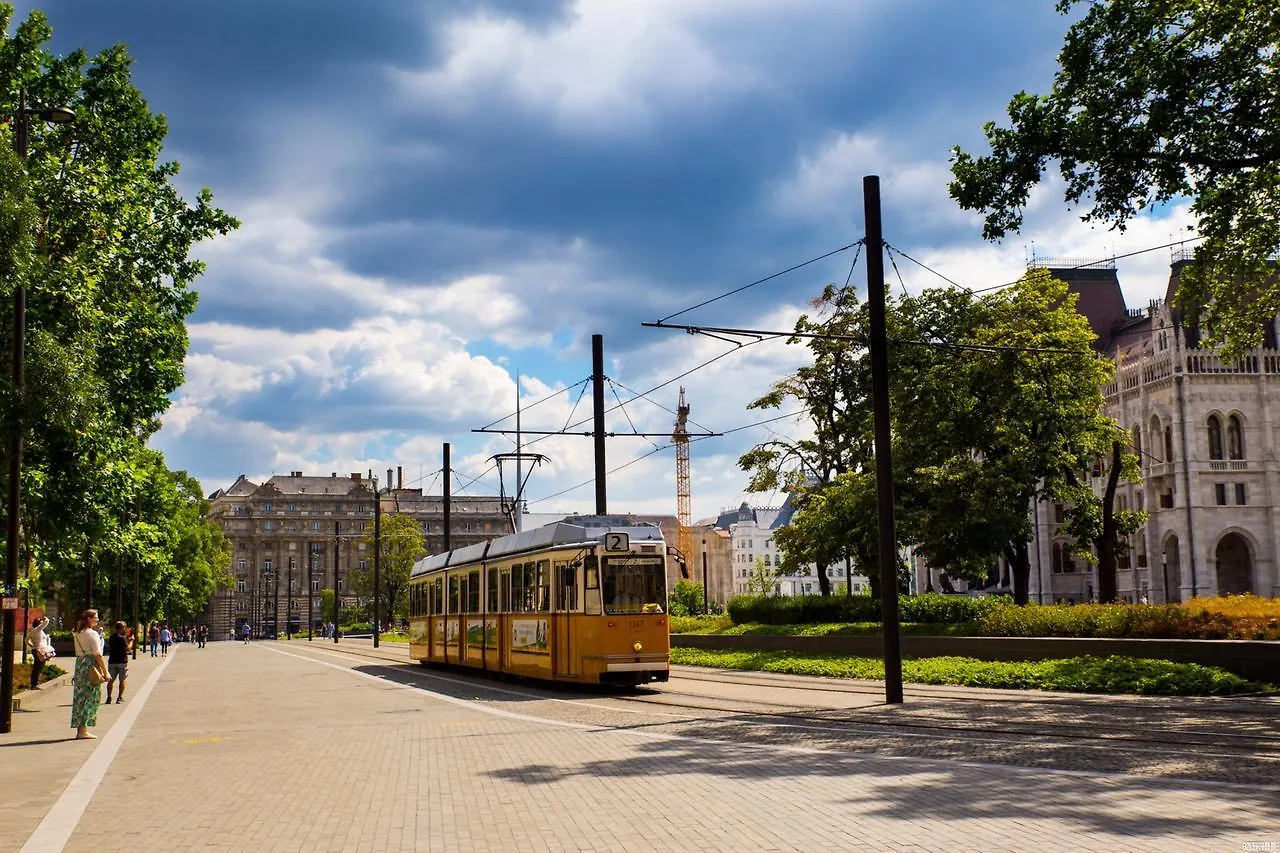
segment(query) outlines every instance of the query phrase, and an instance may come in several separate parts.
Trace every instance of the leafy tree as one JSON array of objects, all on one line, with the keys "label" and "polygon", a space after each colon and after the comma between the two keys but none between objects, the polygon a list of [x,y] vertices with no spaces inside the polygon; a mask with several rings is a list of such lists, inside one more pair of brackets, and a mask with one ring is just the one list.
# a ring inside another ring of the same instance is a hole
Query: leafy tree
[{"label": "leafy tree", "polygon": [[[826,488],[835,478],[847,472],[864,470],[871,458],[870,365],[842,335],[865,334],[866,310],[858,305],[853,289],[828,286],[812,306],[819,312],[817,319],[804,314],[794,326],[798,334],[822,334],[834,337],[790,338],[788,344],[806,343],[813,356],[813,363],[778,381],[768,393],[749,404],[748,409],[778,409],[789,399],[804,403],[813,434],[795,440],[779,436],[754,447],[739,459],[740,466],[751,473],[748,491],[772,491],[780,488],[793,492],[802,503],[806,494]],[[815,541],[791,538],[784,551],[784,564],[792,570],[809,561],[817,566],[820,593],[825,597],[832,591],[826,567],[847,552],[845,546],[829,552]]]},{"label": "leafy tree", "polygon": [[[1111,365],[1094,354],[1088,322],[1076,312],[1066,285],[1039,270],[1012,287],[978,298],[956,290],[933,290],[887,302],[891,357],[895,511],[900,542],[913,544],[934,568],[971,580],[983,576],[994,558],[1003,555],[1011,567],[1016,600],[1026,604],[1030,576],[1031,501],[1056,496],[1087,503],[1078,474],[1125,434],[1102,411],[1101,384],[1110,377]],[[872,582],[872,595],[878,595],[875,481],[868,382],[840,383],[836,402],[820,395],[819,409],[859,414],[839,421],[838,428],[861,431],[857,436],[840,436],[838,445],[864,451],[842,462],[848,468],[829,480],[805,483],[781,473],[788,459],[804,462],[805,441],[776,440],[744,455],[739,463],[753,472],[752,486],[789,481],[798,507],[791,527],[774,535],[784,553],[784,568],[803,562],[830,563],[848,553]],[[849,295],[826,289],[821,303],[845,318],[820,325],[801,317],[796,329],[840,328],[846,339],[813,341],[814,365],[801,368],[797,375],[827,374],[825,383],[783,381],[761,405],[781,405],[783,392],[805,405],[811,387],[825,393],[835,384],[833,347],[846,350],[839,362],[848,376],[866,374],[866,314]]]},{"label": "leafy tree", "polygon": [[[28,160],[19,164],[10,151],[12,136],[0,142],[0,239],[0,315],[11,316],[15,282],[27,285],[27,385],[23,395],[5,383],[0,394],[0,410],[6,430],[20,424],[25,440],[22,525],[32,551],[46,556],[52,581],[74,588],[89,569],[123,550],[125,519],[134,506],[134,461],[182,380],[187,341],[185,320],[197,303],[191,285],[204,266],[189,256],[194,244],[237,227],[235,220],[214,206],[208,189],[187,203],[172,185],[178,164],[159,160],[167,127],[164,117],[152,113],[131,80],[131,60],[124,46],[109,47],[91,59],[82,49],[60,58],[46,48],[52,32],[42,12],[32,12],[8,37],[0,37],[0,112],[12,116],[21,90],[28,104],[69,106],[76,110],[75,122],[57,127],[31,121]],[[194,607],[205,575],[200,568],[181,585],[161,571],[156,604],[184,609]],[[14,6],[1,3],[0,32],[9,34]],[[10,324],[0,324],[0,352],[10,352]],[[172,516],[149,517],[152,528],[162,528]]]},{"label": "leafy tree", "polygon": [[1139,531],[1148,518],[1145,510],[1116,510],[1116,489],[1122,478],[1132,481],[1139,479],[1137,456],[1126,454],[1122,442],[1117,438],[1112,444],[1105,466],[1099,459],[1100,470],[1106,475],[1100,495],[1073,471],[1065,471],[1054,496],[1066,502],[1066,528],[1077,540],[1076,554],[1097,565],[1097,598],[1104,603],[1115,602],[1118,593],[1117,572],[1117,558],[1126,551],[1128,538]]},{"label": "leafy tree", "polygon": [[680,579],[675,585],[669,597],[668,608],[671,615],[678,616],[702,615],[705,611],[703,605],[704,594],[702,584]]},{"label": "leafy tree", "polygon": [[781,574],[780,570],[765,565],[761,558],[757,558],[746,583],[747,593],[764,597],[773,596],[776,592],[777,581]]},{"label": "leafy tree", "polygon": [[[1031,189],[1039,183],[1050,161],[1058,161],[1068,203],[1092,205],[1083,218],[1106,222],[1121,230],[1140,211],[1156,209],[1181,197],[1191,197],[1199,235],[1204,238],[1182,280],[1179,300],[1193,318],[1202,311],[1210,340],[1237,348],[1258,345],[1263,322],[1280,310],[1280,282],[1269,276],[1268,260],[1280,252],[1280,105],[1275,96],[1280,75],[1280,4],[1244,0],[1094,0],[1068,31],[1050,95],[1017,94],[1008,104],[1009,128],[989,122],[983,127],[992,153],[977,157],[954,148],[951,193],[962,208],[985,212],[984,237],[995,240],[1019,229]],[[1071,15],[1082,0],[1059,0],[1058,12]]]},{"label": "leafy tree", "polygon": [[[419,523],[411,515],[387,514],[381,517],[381,559],[379,569],[381,588],[382,622],[393,622],[396,615],[404,615],[407,607],[407,589],[413,565],[427,553],[425,536]],[[373,568],[370,562],[367,569],[351,571],[349,578],[354,593],[370,603],[373,597]],[[375,547],[371,526],[363,540],[371,554]]]}]

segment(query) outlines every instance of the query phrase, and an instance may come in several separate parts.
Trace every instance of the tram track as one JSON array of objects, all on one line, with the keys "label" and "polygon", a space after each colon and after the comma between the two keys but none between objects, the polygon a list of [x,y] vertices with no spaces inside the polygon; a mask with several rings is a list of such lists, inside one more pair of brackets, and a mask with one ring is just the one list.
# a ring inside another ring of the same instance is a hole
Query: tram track
[{"label": "tram track", "polygon": [[[1265,784],[1280,784],[1280,734],[1260,719],[1267,709],[1262,705],[1254,711],[1254,723],[1267,731],[1230,731],[1240,720],[1217,720],[1226,726],[1210,730],[1218,713],[1241,718],[1248,712],[1228,706],[1185,709],[1179,720],[1146,718],[1126,722],[1109,715],[1105,699],[1058,697],[1004,697],[973,720],[974,708],[968,701],[957,707],[946,694],[912,698],[889,719],[882,703],[845,707],[821,707],[808,703],[728,696],[686,683],[717,684],[775,692],[823,690],[823,685],[789,684],[770,678],[717,678],[680,669],[673,680],[660,689],[638,693],[581,693],[565,697],[561,688],[503,682],[460,671],[448,672],[422,668],[395,652],[348,646],[317,649],[375,663],[426,679],[578,709],[588,719],[611,713],[657,717],[653,721],[606,724],[601,728],[689,731],[699,737],[735,742],[749,736],[776,742],[804,742],[823,748],[876,753],[967,758],[978,752],[991,757],[976,760],[1039,766],[1068,754],[1081,766],[1116,766],[1120,772],[1141,772],[1126,768],[1170,768],[1173,776],[1216,779],[1235,771]],[[1086,708],[1101,719],[1085,723],[1074,722],[1058,713],[1030,723],[1000,715]],[[874,687],[827,685],[824,692],[859,697],[879,694]],[[1170,711],[1126,702],[1128,712]]]}]

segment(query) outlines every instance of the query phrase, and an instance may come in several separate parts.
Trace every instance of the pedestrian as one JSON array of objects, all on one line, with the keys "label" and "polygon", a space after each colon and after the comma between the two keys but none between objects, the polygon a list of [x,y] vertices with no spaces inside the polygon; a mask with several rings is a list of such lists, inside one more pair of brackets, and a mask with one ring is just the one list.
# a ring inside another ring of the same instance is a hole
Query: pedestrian
[{"label": "pedestrian", "polygon": [[206,644],[208,635],[208,630],[207,625],[202,624],[198,630],[198,642],[199,648],[204,648]]},{"label": "pedestrian", "polygon": [[166,623],[161,625],[160,634],[161,656],[167,656],[169,648],[173,641],[173,633]]},{"label": "pedestrian", "polygon": [[96,725],[97,714],[101,699],[99,685],[92,682],[90,676],[95,669],[104,681],[109,678],[106,662],[103,658],[103,640],[97,630],[98,612],[90,609],[83,612],[77,622],[74,637],[76,661],[72,683],[73,687],[70,724],[77,730],[76,739],[93,739],[97,736],[88,732],[88,728]]},{"label": "pedestrian", "polygon": [[126,624],[122,621],[116,621],[114,628],[114,632],[107,640],[107,665],[108,677],[106,695],[106,704],[112,704],[112,698],[113,688],[118,680],[119,686],[116,692],[116,704],[122,703],[126,680],[130,648],[131,644],[126,633]]},{"label": "pedestrian", "polygon": [[154,623],[152,623],[149,630],[150,648],[150,656],[156,657],[157,655],[160,633],[159,627]]},{"label": "pedestrian", "polygon": [[244,622],[242,626],[241,631],[244,644],[249,644],[251,632],[251,628],[248,622]]},{"label": "pedestrian", "polygon": [[32,653],[32,659],[30,683],[30,689],[36,690],[40,689],[39,679],[45,664],[54,654],[46,632],[51,620],[47,617],[42,617],[29,627],[26,643]]}]

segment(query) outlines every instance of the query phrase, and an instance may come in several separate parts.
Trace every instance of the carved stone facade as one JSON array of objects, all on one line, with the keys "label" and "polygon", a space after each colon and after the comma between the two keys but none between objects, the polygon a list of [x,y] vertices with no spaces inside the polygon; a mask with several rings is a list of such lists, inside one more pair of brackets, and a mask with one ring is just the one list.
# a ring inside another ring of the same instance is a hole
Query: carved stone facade
[{"label": "carved stone facade", "polygon": [[[1154,302],[1144,311],[1124,311],[1122,316],[1091,316],[1083,306],[1090,290],[1105,289],[1110,299],[1119,292],[1113,268],[1109,277],[1100,269],[1069,282],[1081,296],[1082,312],[1091,318],[1105,353],[1117,361],[1116,379],[1104,388],[1106,410],[1131,436],[1131,449],[1141,458],[1142,483],[1120,485],[1117,507],[1148,510],[1149,521],[1130,543],[1130,554],[1121,559],[1118,586],[1121,600],[1178,601],[1200,596],[1250,592],[1265,596],[1280,596],[1280,422],[1280,361],[1274,318],[1264,331],[1265,346],[1229,363],[1199,346],[1200,334],[1167,299]],[[1069,542],[1059,529],[1060,509],[1043,503],[1035,508],[1036,535],[1032,545],[1031,600],[1090,600],[1097,589],[1093,568],[1064,552]],[[1168,293],[1174,295],[1183,260],[1173,264]],[[1105,335],[1098,326],[1110,320]]]},{"label": "carved stone facade", "polygon": [[[372,489],[362,475],[316,477],[294,472],[256,484],[242,475],[229,488],[211,494],[210,518],[219,524],[231,543],[233,588],[217,592],[202,618],[216,639],[227,638],[248,623],[255,638],[289,631],[306,633],[309,619],[316,630],[332,619],[332,613],[322,613],[322,591],[336,588],[343,609],[357,603],[346,582],[349,570],[372,566],[372,549],[363,540],[372,533],[374,516]],[[450,546],[456,548],[511,532],[498,497],[451,497]],[[431,554],[444,549],[443,498],[401,487],[387,490],[380,500],[383,514],[409,514],[422,525]]]}]

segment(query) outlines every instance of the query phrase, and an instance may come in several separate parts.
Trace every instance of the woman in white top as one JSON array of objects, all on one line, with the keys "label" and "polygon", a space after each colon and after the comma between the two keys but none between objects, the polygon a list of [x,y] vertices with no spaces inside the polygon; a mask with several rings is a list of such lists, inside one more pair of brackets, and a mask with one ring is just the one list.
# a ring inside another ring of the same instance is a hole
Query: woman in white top
[{"label": "woman in white top", "polygon": [[72,683],[73,691],[71,710],[71,726],[77,729],[76,739],[92,739],[96,736],[88,732],[88,727],[96,726],[96,718],[101,699],[100,685],[90,681],[90,672],[95,669],[102,675],[102,681],[108,680],[108,671],[103,655],[103,640],[97,630],[98,612],[92,609],[84,611],[77,622],[74,638],[76,661]]},{"label": "woman in white top", "polygon": [[40,674],[52,651],[46,631],[50,621],[47,617],[42,617],[31,624],[26,641],[33,655],[31,670],[30,689],[39,689]]}]

